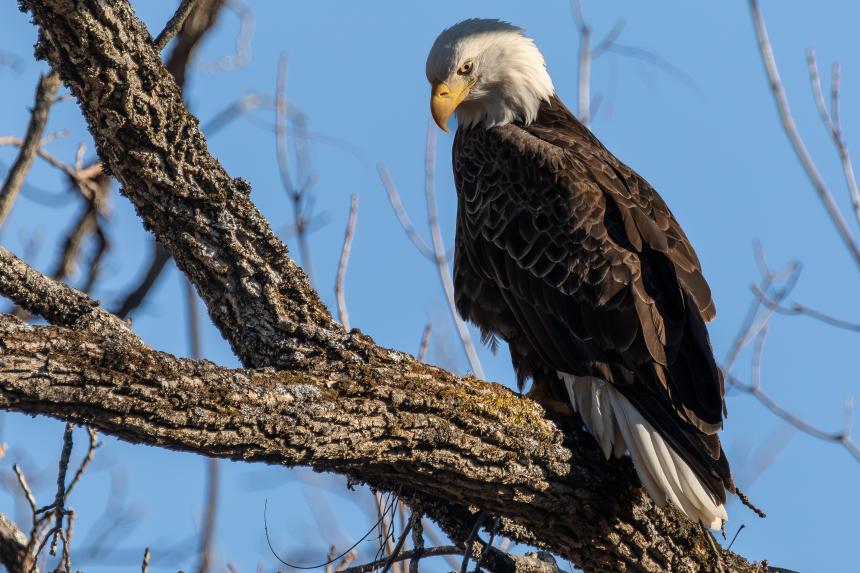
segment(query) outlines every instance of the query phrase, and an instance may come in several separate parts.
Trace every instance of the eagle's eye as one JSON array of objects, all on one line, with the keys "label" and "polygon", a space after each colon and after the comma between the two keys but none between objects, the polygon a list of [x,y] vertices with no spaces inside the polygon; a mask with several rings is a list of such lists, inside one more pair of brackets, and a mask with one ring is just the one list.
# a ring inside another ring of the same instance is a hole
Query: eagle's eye
[{"label": "eagle's eye", "polygon": [[460,75],[467,75],[472,72],[473,68],[474,68],[474,64],[472,60],[468,60],[463,63],[460,67],[457,72]]}]

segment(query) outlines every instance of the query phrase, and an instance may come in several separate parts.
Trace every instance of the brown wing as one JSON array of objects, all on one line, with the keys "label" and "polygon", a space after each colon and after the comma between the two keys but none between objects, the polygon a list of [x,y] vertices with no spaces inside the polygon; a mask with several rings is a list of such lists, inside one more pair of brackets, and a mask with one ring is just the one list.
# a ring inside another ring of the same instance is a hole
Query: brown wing
[{"label": "brown wing", "polygon": [[536,359],[552,370],[600,377],[616,385],[675,447],[687,455],[716,493],[719,482],[730,483],[729,471],[715,434],[724,416],[723,381],[713,357],[704,322],[714,316],[714,306],[694,250],[663,201],[643,179],[618,161],[555,99],[530,127],[512,125],[458,132],[453,152],[458,198],[455,287],[459,311],[489,335],[498,335],[508,341],[520,376],[534,373]]}]

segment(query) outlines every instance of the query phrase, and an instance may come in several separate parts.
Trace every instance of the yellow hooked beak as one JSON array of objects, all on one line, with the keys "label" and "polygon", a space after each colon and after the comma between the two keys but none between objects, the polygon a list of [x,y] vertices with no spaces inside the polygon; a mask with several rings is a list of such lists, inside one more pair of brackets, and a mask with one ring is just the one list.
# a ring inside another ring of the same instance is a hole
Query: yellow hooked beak
[{"label": "yellow hooked beak", "polygon": [[473,84],[465,81],[459,81],[450,86],[444,82],[433,83],[431,91],[431,100],[430,104],[432,117],[436,123],[443,131],[448,132],[447,123],[450,117],[469,92]]}]

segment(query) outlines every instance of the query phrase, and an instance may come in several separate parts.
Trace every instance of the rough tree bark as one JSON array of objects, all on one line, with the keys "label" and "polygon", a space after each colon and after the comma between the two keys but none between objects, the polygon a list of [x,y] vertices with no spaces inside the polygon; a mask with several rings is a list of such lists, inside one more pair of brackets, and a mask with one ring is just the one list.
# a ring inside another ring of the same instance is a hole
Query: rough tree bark
[{"label": "rough tree bark", "polygon": [[[309,467],[337,472],[379,488],[396,491],[442,525],[457,543],[469,536],[476,506],[503,518],[502,534],[555,551],[587,571],[716,571],[715,550],[701,529],[673,510],[656,508],[640,489],[628,460],[605,462],[592,438],[576,427],[560,428],[538,405],[498,385],[457,376],[419,362],[406,354],[379,347],[357,330],[347,333],[336,323],[251,201],[249,184],[229,176],[207,149],[196,119],[184,107],[178,87],[151,46],[151,37],[126,2],[45,0],[23,3],[39,28],[37,55],[48,60],[80,103],[106,169],[116,177],[141,217],[197,288],[213,320],[248,370],[232,370],[158,353],[140,342],[127,326],[77,291],[50,281],[4,251],[0,251],[0,290],[25,308],[43,315],[55,326],[28,326],[6,316],[0,322],[0,407],[87,423],[124,439],[229,458]],[[761,570],[735,554],[720,550],[723,563],[733,572]]]}]

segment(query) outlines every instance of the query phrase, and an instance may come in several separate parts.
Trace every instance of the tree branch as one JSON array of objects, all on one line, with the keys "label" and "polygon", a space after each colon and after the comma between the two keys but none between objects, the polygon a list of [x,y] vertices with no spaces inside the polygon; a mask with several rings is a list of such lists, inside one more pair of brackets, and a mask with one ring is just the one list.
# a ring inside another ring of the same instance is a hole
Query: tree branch
[{"label": "tree branch", "polygon": [[[606,462],[593,439],[569,419],[553,423],[538,405],[502,387],[421,364],[408,355],[380,347],[359,332],[346,333],[334,320],[249,198],[250,187],[244,180],[231,178],[208,152],[197,121],[184,107],[178,87],[162,65],[144,27],[126,2],[44,0],[25,3],[41,30],[37,54],[47,58],[78,99],[106,168],[121,181],[125,194],[204,299],[212,319],[245,365],[258,370],[231,370],[158,353],[139,343],[118,343],[114,336],[128,336],[127,328],[119,328],[78,296],[75,308],[95,326],[104,325],[112,331],[28,326],[6,316],[0,323],[0,407],[87,423],[124,439],[234,459],[310,467],[344,474],[384,490],[396,489],[410,506],[436,520],[457,543],[465,539],[475,518],[466,507],[475,506],[502,517],[501,535],[552,549],[588,571],[711,571],[713,552],[700,529],[673,510],[656,508],[639,487],[628,459]],[[727,551],[722,561],[734,571],[753,571],[757,568]],[[22,287],[0,283],[0,289],[31,300]],[[48,313],[67,319],[76,315],[45,308]]]},{"label": "tree branch", "polygon": [[21,149],[0,190],[0,227],[8,214],[17,196],[21,186],[40,146],[43,131],[48,119],[48,114],[61,81],[56,73],[51,73],[41,76],[36,90],[35,101],[25,137],[21,145]]}]

